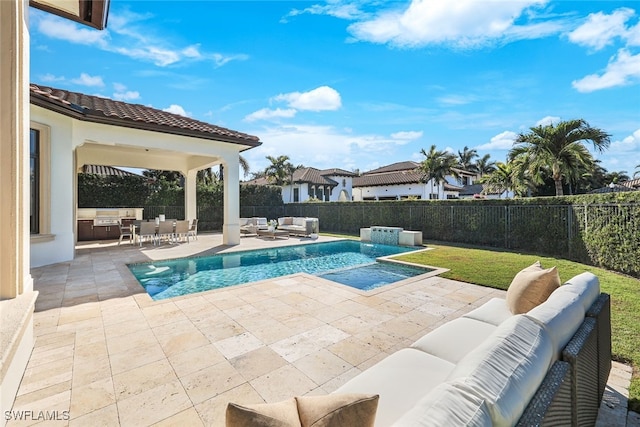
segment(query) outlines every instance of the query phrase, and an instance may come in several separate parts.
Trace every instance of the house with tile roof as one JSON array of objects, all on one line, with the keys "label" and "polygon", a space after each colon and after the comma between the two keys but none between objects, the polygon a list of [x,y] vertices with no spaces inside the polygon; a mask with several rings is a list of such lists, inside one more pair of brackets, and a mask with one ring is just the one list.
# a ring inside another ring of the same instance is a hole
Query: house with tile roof
[{"label": "house with tile roof", "polygon": [[464,186],[473,184],[476,178],[476,174],[462,170],[457,170],[460,177],[447,176],[444,183],[422,182],[422,173],[418,172],[419,163],[412,161],[396,162],[364,173],[353,180],[353,193],[355,201],[361,201],[400,200],[412,198],[429,200],[458,198],[460,192]]},{"label": "house with tile roof", "polygon": [[196,175],[199,170],[224,164],[224,212],[223,239],[225,244],[238,244],[240,240],[239,215],[239,153],[262,144],[258,137],[153,108],[31,83],[29,87],[30,103],[30,137],[36,168],[32,173],[38,177],[34,203],[39,209],[31,214],[31,266],[34,267],[73,259],[77,240],[77,205],[76,174],[87,168],[124,167],[179,171],[184,178],[185,198],[185,219],[196,219]]},{"label": "house with tile roof", "polygon": [[[284,203],[295,203],[306,202],[312,200],[327,202],[339,202],[352,201],[352,183],[357,174],[342,169],[336,168],[321,170],[311,167],[303,167],[295,170],[292,179],[292,184],[288,184],[281,186],[282,198]],[[262,185],[271,185],[267,178],[261,178],[254,180],[245,182],[244,184]]]}]

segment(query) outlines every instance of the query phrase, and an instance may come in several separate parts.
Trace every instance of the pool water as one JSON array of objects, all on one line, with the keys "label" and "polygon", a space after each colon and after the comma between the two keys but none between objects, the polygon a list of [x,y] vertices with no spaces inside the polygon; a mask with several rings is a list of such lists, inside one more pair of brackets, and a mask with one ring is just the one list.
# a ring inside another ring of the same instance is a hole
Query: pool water
[{"label": "pool water", "polygon": [[220,254],[206,257],[194,257],[127,265],[131,272],[154,300],[158,300],[272,278],[301,272],[314,275],[363,290],[368,290],[431,271],[424,268],[412,267],[386,262],[376,262],[376,258],[415,250],[415,248],[366,243],[344,240],[332,242],[301,245]]}]

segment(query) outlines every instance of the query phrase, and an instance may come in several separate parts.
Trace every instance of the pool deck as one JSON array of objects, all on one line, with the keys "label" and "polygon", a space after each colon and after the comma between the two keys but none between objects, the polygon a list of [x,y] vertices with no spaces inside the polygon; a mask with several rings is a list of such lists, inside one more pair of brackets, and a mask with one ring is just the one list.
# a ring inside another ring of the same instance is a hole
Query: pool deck
[{"label": "pool deck", "polygon": [[[275,240],[244,236],[237,247],[224,246],[220,234],[200,234],[198,240],[186,244],[139,247],[115,242],[91,242],[78,245],[74,261],[33,269],[34,287],[40,292],[34,316],[36,343],[14,404],[14,410],[57,412],[61,418],[68,413],[71,420],[49,421],[46,425],[201,426],[224,426],[224,412],[228,401],[251,403],[279,401],[295,395],[330,394],[350,378],[443,323],[472,310],[493,297],[504,297],[505,292],[433,276],[410,279],[367,293],[305,274],[299,274],[155,302],[147,295],[126,267],[128,263],[313,242],[309,239]],[[626,366],[615,364],[608,390],[610,397],[605,421],[598,425],[625,426],[626,412],[625,394],[631,374]],[[11,421],[7,425],[31,425],[37,422]],[[334,240],[321,236],[317,241]]]}]

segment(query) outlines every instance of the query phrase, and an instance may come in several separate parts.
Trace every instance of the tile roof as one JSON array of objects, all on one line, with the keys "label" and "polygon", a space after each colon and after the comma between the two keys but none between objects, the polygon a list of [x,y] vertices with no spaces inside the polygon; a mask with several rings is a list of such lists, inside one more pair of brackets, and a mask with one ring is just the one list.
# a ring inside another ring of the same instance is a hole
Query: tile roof
[{"label": "tile roof", "polygon": [[411,170],[417,169],[420,165],[419,163],[412,161],[402,161],[404,162],[399,162],[388,165],[363,173],[363,175],[398,171]]},{"label": "tile roof", "polygon": [[369,172],[353,179],[353,187],[367,187],[372,186],[395,185],[419,183],[421,180],[422,174],[413,170],[399,170],[394,172],[374,173]]},{"label": "tile roof", "polygon": [[337,186],[338,184],[337,182],[323,175],[320,170],[310,167],[305,167],[307,168],[302,168],[295,171],[293,177],[293,182],[301,182],[308,183],[316,185],[322,185]]},{"label": "tile roof", "polygon": [[82,169],[82,173],[89,174],[93,174],[103,176],[132,176],[140,178],[145,178],[143,176],[110,166],[94,165],[84,165]]},{"label": "tile roof", "polygon": [[618,183],[621,185],[624,186],[631,188],[635,188],[636,189],[640,188],[640,178],[636,178],[638,179],[634,179]]},{"label": "tile roof", "polygon": [[357,174],[353,172],[347,171],[343,169],[337,168],[332,168],[330,169],[320,170],[321,175],[326,176],[330,175],[337,176],[355,177]]},{"label": "tile roof", "polygon": [[258,137],[225,128],[139,104],[132,104],[105,98],[38,85],[30,84],[30,103],[81,120],[166,133],[220,141],[250,146],[257,146],[261,144]]}]

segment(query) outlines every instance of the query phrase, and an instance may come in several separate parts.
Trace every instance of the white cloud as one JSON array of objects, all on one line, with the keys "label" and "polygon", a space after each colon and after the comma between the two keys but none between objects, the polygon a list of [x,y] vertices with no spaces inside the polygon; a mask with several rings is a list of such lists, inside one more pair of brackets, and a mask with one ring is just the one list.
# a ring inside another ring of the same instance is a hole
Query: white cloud
[{"label": "white cloud", "polygon": [[[630,135],[626,137],[620,141],[615,141],[611,143],[609,151],[615,153],[619,153],[626,156],[629,153],[633,153],[635,156],[640,150],[640,128]],[[633,159],[637,164],[639,160],[637,157]]]},{"label": "white cloud", "polygon": [[106,31],[97,31],[76,25],[70,21],[48,14],[41,14],[40,17],[37,27],[41,33],[49,37],[68,41],[73,43],[87,45],[96,45],[102,47],[106,47],[106,40],[110,34]]},{"label": "white cloud", "polygon": [[490,142],[476,147],[476,149],[481,150],[510,150],[513,146],[514,142],[518,136],[515,132],[509,131],[505,131],[491,138]]},{"label": "white cloud", "polygon": [[288,18],[304,14],[321,15],[327,15],[342,19],[352,20],[362,16],[363,12],[359,9],[357,5],[352,3],[343,4],[337,3],[331,3],[324,5],[320,5],[316,4],[301,10],[299,9],[294,9],[287,14],[286,16],[282,18],[280,22],[286,23]]},{"label": "white cloud", "polygon": [[273,100],[287,102],[289,106],[301,110],[319,111],[336,110],[341,107],[341,98],[339,93],[333,88],[326,86],[322,86],[307,92],[292,92],[290,93],[277,95]]},{"label": "white cloud", "polygon": [[295,109],[282,109],[278,108],[274,110],[272,109],[264,108],[254,112],[246,116],[244,120],[250,122],[260,120],[269,120],[281,118],[291,118],[295,116],[297,112]]},{"label": "white cloud", "polygon": [[44,82],[53,82],[64,81],[65,79],[65,77],[61,76],[56,76],[52,74],[48,73],[41,76],[40,75],[40,80]]},{"label": "white cloud", "polygon": [[535,126],[544,126],[556,124],[560,122],[561,118],[560,117],[552,116],[547,116],[543,118],[536,122]]},{"label": "white cloud", "polygon": [[391,136],[393,139],[409,141],[415,140],[420,138],[424,135],[422,131],[399,131],[401,132],[392,133]]},{"label": "white cloud", "polygon": [[96,87],[96,86],[100,87],[105,86],[101,76],[92,76],[86,73],[81,73],[80,77],[72,79],[72,83],[80,85],[92,87]]},{"label": "white cloud", "polygon": [[442,104],[451,105],[465,105],[470,103],[474,101],[475,97],[471,95],[449,95],[438,98],[438,102]]},{"label": "white cloud", "polygon": [[608,15],[601,12],[590,14],[587,18],[586,22],[568,34],[569,40],[574,43],[591,48],[595,50],[599,50],[613,43],[614,39],[618,37],[625,37],[627,32],[626,27],[626,21],[635,14],[634,10],[627,8],[621,8]]},{"label": "white cloud", "polygon": [[115,91],[113,95],[114,99],[122,101],[130,101],[135,100],[140,98],[139,92],[135,91],[129,91],[125,85],[118,83],[113,84]]},{"label": "white cloud", "polygon": [[332,126],[326,126],[291,124],[292,125],[274,126],[251,130],[247,130],[248,134],[259,135],[264,144],[246,152],[246,157],[253,171],[263,170],[269,163],[264,157],[268,155],[285,155],[289,156],[293,164],[302,164],[315,167],[320,169],[336,167],[351,170],[362,165],[380,161],[380,159],[389,158],[396,152],[399,145],[405,144],[408,140],[373,134],[353,134],[350,130],[338,129]]},{"label": "white cloud", "polygon": [[164,36],[154,36],[157,31],[151,26],[145,26],[145,20],[152,15],[143,15],[126,12],[122,14],[109,14],[109,28],[102,31],[91,30],[70,21],[35,10],[31,17],[37,24],[38,31],[49,37],[78,44],[91,45],[108,52],[116,53],[137,60],[153,63],[158,66],[163,67],[178,63],[191,61],[211,61],[217,68],[231,61],[238,60],[246,60],[249,56],[242,54],[226,54],[211,52],[204,52],[199,44],[192,44],[184,47],[176,46]]},{"label": "white cloud", "polygon": [[187,117],[190,117],[191,114],[185,111],[183,107],[179,105],[176,104],[172,104],[168,107],[163,109],[163,111]]},{"label": "white cloud", "polygon": [[600,75],[596,74],[587,75],[581,79],[572,82],[572,86],[577,90],[584,93],[592,92],[597,90],[626,85],[640,80],[640,54],[633,55],[626,49],[620,49],[616,56],[612,57],[604,72]]},{"label": "white cloud", "polygon": [[384,11],[372,19],[360,21],[350,25],[349,30],[356,39],[377,43],[406,47],[418,47],[430,45],[443,45],[461,48],[476,48],[506,40],[535,38],[555,33],[561,29],[561,24],[550,22],[521,25],[515,23],[518,18],[529,18],[532,8],[543,6],[548,0],[505,1],[491,2],[488,6],[487,2],[474,0],[441,1],[421,0],[412,0],[408,7]]}]

